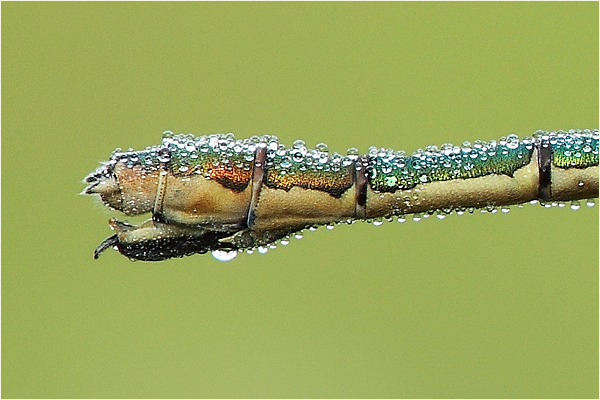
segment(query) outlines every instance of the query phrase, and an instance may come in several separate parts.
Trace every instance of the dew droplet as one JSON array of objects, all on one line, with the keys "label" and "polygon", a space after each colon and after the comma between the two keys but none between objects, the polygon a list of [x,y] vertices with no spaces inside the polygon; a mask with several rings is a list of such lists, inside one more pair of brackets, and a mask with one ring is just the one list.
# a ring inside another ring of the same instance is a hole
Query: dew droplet
[{"label": "dew droplet", "polygon": [[589,199],[586,201],[586,205],[589,207],[593,207],[595,204],[595,200],[593,199]]},{"label": "dew droplet", "polygon": [[406,220],[407,219],[403,216],[399,216],[397,219],[398,222],[400,223],[404,223]]},{"label": "dew droplet", "polygon": [[389,176],[384,178],[385,184],[389,187],[394,187],[397,183],[397,178],[394,176]]},{"label": "dew droplet", "polygon": [[213,249],[212,254],[214,258],[220,261],[229,261],[233,259],[237,256],[238,252],[234,250],[229,251],[221,250],[214,250]]},{"label": "dew droplet", "polygon": [[263,246],[259,246],[257,249],[258,252],[262,254],[263,254],[267,253],[268,249],[268,248]]},{"label": "dew droplet", "polygon": [[304,141],[299,139],[299,140],[294,141],[293,146],[295,148],[300,149],[298,148],[303,148],[305,147],[305,143]]},{"label": "dew droplet", "polygon": [[576,201],[572,201],[571,204],[570,208],[573,210],[577,210],[580,209],[580,202],[575,200]]},{"label": "dew droplet", "polygon": [[371,223],[375,226],[381,226],[383,223],[383,221],[379,219],[377,220],[375,220]]},{"label": "dew droplet", "polygon": [[519,145],[519,141],[518,136],[514,134],[511,134],[507,136],[506,141],[506,146],[510,149],[516,149]]},{"label": "dew droplet", "polygon": [[316,150],[323,152],[328,152],[328,146],[324,143],[319,143],[315,146]]},{"label": "dew droplet", "polygon": [[157,155],[159,161],[165,163],[170,161],[170,151],[168,148],[164,147],[159,150]]},{"label": "dew droplet", "polygon": [[359,154],[359,153],[358,149],[352,147],[348,149],[347,150],[346,154],[348,158],[352,160],[356,160],[358,158]]},{"label": "dew droplet", "polygon": [[304,155],[302,151],[298,150],[299,151],[294,151],[292,154],[292,160],[298,163],[302,162],[304,159]]}]

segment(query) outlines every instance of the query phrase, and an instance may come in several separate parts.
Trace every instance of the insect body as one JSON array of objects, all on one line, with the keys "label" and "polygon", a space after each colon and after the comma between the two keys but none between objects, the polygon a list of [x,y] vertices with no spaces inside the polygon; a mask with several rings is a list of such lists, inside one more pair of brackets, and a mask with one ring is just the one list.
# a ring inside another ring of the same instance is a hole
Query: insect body
[{"label": "insect body", "polygon": [[544,203],[562,202],[598,197],[599,179],[599,130],[573,130],[566,132],[536,132],[533,136],[520,139],[514,134],[496,141],[465,143],[461,146],[445,144],[439,148],[431,146],[411,154],[372,147],[366,155],[359,155],[357,149],[349,149],[346,155],[330,153],[323,143],[309,150],[303,141],[296,141],[291,148],[286,148],[273,135],[236,140],[232,134],[217,134],[198,137],[164,132],[162,144],[140,151],[114,152],[109,160],[85,178],[85,194],[98,194],[105,204],[130,216],[151,213],[152,218],[137,226],[111,219],[108,223],[116,233],[101,243],[95,251],[95,258],[108,247],[113,247],[132,260],[154,261],[211,251],[219,259],[233,258],[239,251],[262,248],[308,227],[360,219],[374,220],[417,213],[461,213],[478,208],[494,208],[538,200]]}]

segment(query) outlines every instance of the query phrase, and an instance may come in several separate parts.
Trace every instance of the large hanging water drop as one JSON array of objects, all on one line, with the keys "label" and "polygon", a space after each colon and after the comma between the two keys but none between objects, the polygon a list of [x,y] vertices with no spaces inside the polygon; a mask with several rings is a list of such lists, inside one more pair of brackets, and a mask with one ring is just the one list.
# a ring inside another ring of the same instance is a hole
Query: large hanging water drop
[{"label": "large hanging water drop", "polygon": [[211,252],[214,258],[220,261],[229,261],[233,259],[237,256],[238,252],[234,250],[230,251],[220,250],[215,250]]}]

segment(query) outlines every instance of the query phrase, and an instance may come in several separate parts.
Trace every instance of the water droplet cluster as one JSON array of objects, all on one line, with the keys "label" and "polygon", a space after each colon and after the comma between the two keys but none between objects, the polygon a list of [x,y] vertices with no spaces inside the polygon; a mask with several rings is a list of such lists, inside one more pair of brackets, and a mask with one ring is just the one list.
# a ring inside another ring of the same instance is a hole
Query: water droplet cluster
[{"label": "water droplet cluster", "polygon": [[570,130],[567,132],[563,131],[551,132],[537,131],[533,136],[542,142],[542,146],[552,146],[553,152],[553,163],[556,167],[563,168],[585,168],[599,164],[599,134],[598,130]]},{"label": "water droplet cluster", "polygon": [[410,156],[401,151],[394,151],[390,149],[371,147],[368,154],[369,158],[369,164],[366,175],[373,189],[380,192],[391,192],[410,189],[420,184],[437,181],[472,178],[493,174],[503,174],[511,176],[518,169],[530,162],[533,146],[533,139],[527,137],[521,140],[515,135],[510,135],[497,141],[493,140],[488,142],[478,140],[473,143],[465,142],[460,146],[455,146],[451,144],[443,144],[439,149],[435,146],[428,146],[425,150],[419,149]]}]

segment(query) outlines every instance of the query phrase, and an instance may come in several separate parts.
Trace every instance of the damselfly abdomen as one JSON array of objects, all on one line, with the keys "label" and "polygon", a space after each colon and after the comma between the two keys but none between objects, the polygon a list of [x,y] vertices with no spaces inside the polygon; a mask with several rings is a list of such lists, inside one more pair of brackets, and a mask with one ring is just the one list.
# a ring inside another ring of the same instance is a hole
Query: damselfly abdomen
[{"label": "damselfly abdomen", "polygon": [[165,131],[161,144],[141,151],[114,152],[109,160],[85,178],[85,194],[98,194],[105,204],[130,216],[151,213],[151,219],[137,226],[111,219],[109,223],[116,233],[101,243],[95,251],[95,257],[109,247],[113,247],[132,260],[154,261],[211,251],[218,259],[229,259],[244,250],[265,249],[280,239],[284,243],[290,235],[309,227],[334,223],[397,217],[402,220],[406,214],[437,214],[441,217],[452,212],[461,213],[479,208],[488,209],[535,201],[550,204],[598,197],[599,179],[599,130],[571,130],[567,132],[537,132],[523,139],[510,135],[499,140],[466,142],[459,146],[444,144],[440,148],[429,146],[410,155],[388,149],[371,147],[367,155],[360,155],[356,149],[349,149],[345,155],[330,153],[323,143],[309,150],[303,141],[297,140],[290,149],[279,143],[275,136],[257,136],[237,141],[232,134],[216,134],[198,137],[187,134],[175,135]]}]

